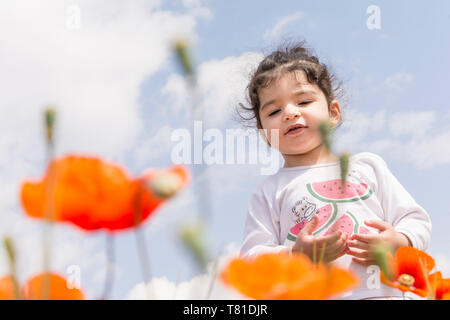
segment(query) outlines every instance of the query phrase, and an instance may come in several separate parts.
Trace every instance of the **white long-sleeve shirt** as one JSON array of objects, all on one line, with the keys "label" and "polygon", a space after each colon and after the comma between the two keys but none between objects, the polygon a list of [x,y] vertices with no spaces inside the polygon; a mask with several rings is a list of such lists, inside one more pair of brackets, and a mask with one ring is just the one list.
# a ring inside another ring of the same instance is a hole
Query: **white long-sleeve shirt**
[{"label": "white long-sleeve shirt", "polygon": [[[250,198],[244,230],[244,237],[240,253],[246,256],[269,252],[278,252],[293,245],[297,235],[304,225],[311,220],[314,214],[319,215],[319,225],[312,234],[323,235],[338,230],[351,234],[356,233],[377,233],[378,231],[365,225],[363,220],[382,220],[392,225],[396,231],[404,234],[410,239],[412,246],[421,250],[427,250],[431,231],[431,221],[425,210],[418,204],[390,171],[382,158],[372,153],[365,152],[354,155],[350,158],[349,172],[345,189],[341,184],[339,162],[284,168],[280,168],[277,173],[267,178],[259,185]],[[360,278],[360,286],[345,296],[346,299],[362,299],[367,298],[401,296],[401,292],[379,282],[379,269],[375,266],[367,267],[353,261],[351,256],[347,254],[334,261],[334,262],[354,272]]]}]

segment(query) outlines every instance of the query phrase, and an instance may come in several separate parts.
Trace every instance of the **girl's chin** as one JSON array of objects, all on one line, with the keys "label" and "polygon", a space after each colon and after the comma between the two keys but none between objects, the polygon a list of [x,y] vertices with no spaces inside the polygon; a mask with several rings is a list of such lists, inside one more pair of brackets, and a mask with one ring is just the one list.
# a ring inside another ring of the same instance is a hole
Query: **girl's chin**
[{"label": "girl's chin", "polygon": [[309,152],[306,150],[285,150],[285,152],[281,151],[280,151],[283,156],[301,156],[306,154]]}]

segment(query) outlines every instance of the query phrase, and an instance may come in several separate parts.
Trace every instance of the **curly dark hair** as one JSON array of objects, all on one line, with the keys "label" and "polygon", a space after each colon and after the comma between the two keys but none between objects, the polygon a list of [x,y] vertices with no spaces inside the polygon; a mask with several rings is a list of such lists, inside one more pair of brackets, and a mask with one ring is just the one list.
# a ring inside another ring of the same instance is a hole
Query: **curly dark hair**
[{"label": "curly dark hair", "polygon": [[298,71],[303,71],[309,83],[317,85],[323,92],[327,100],[328,106],[334,100],[342,95],[342,83],[338,81],[325,64],[320,62],[318,57],[312,53],[311,49],[306,48],[305,41],[301,41],[293,44],[287,44],[283,45],[265,57],[259,64],[256,70],[251,74],[251,78],[247,87],[248,101],[251,107],[247,107],[240,103],[239,106],[245,111],[250,113],[250,117],[244,117],[238,112],[239,116],[246,121],[256,119],[256,124],[258,128],[262,128],[259,112],[260,105],[259,94],[259,89],[269,87],[273,81],[286,73],[294,73]]}]

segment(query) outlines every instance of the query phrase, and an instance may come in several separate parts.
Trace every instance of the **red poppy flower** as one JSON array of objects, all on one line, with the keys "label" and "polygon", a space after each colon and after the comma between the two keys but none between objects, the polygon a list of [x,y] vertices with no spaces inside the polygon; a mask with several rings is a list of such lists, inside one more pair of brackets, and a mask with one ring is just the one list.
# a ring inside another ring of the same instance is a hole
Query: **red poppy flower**
[{"label": "red poppy flower", "polygon": [[433,297],[438,300],[450,300],[450,278],[443,279],[442,276],[441,272],[435,272],[429,276],[429,282],[431,287],[432,293],[432,297]]},{"label": "red poppy flower", "polygon": [[27,214],[31,216],[57,221],[70,222],[85,230],[92,230],[105,229],[109,231],[123,230],[138,225],[148,218],[165,199],[165,195],[158,192],[158,185],[154,186],[152,182],[165,179],[170,181],[168,191],[178,190],[186,184],[188,179],[188,174],[185,168],[181,166],[176,166],[163,170],[153,170],[135,179],[130,178],[124,170],[116,165],[108,163],[98,158],[70,155],[51,162],[44,178],[39,182],[25,182],[22,187],[21,198],[23,206]]},{"label": "red poppy flower", "polygon": [[395,261],[390,251],[387,254],[390,261],[389,265],[393,265],[393,270],[390,270],[392,275],[389,277],[384,274],[384,272],[381,273],[381,282],[405,292],[409,291],[423,297],[427,297],[431,289],[428,278],[429,274],[435,265],[434,259],[426,253],[413,247],[406,246],[399,248],[396,252],[396,256]]}]

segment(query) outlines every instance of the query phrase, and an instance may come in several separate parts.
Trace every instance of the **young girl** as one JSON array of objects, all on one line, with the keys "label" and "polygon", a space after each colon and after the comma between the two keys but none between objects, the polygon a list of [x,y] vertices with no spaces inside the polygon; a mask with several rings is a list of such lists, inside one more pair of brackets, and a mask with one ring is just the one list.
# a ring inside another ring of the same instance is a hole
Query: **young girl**
[{"label": "young girl", "polygon": [[[265,138],[269,145],[278,149],[284,158],[284,165],[276,174],[265,179],[253,193],[249,202],[241,254],[249,257],[265,252],[305,253],[311,258],[320,256],[322,247],[325,261],[338,263],[355,272],[360,280],[360,286],[344,298],[351,299],[378,299],[402,297],[402,293],[379,282],[379,271],[369,254],[369,246],[378,241],[384,241],[396,249],[402,246],[411,246],[423,250],[427,248],[431,230],[431,221],[425,210],[418,205],[390,171],[382,158],[372,153],[364,152],[351,156],[349,163],[349,173],[344,187],[341,181],[339,159],[323,145],[318,125],[325,120],[334,129],[341,123],[341,108],[337,100],[333,77],[325,66],[300,43],[272,53],[264,58],[253,75],[248,88],[252,114],[256,120],[259,132],[267,132]],[[276,142],[272,137],[273,130],[278,130]]]}]

